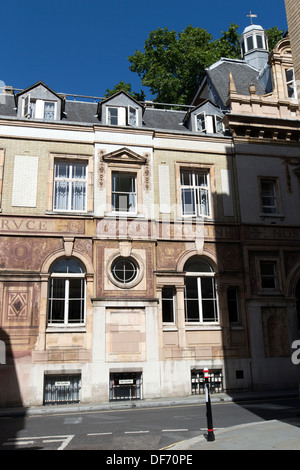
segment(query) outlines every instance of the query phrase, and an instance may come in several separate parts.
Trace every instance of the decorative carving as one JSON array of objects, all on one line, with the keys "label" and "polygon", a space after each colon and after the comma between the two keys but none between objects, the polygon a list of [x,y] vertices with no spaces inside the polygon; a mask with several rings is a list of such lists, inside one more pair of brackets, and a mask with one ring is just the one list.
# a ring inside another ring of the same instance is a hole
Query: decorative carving
[{"label": "decorative carving", "polygon": [[150,165],[149,158],[150,160],[150,155],[151,154],[148,153],[144,154],[145,158],[144,175],[144,189],[147,193],[150,190],[151,186],[151,178]]},{"label": "decorative carving", "polygon": [[103,157],[105,154],[105,150],[99,150],[98,156],[99,160],[98,171],[98,183],[100,190],[103,190],[105,181],[105,164],[103,158]]}]

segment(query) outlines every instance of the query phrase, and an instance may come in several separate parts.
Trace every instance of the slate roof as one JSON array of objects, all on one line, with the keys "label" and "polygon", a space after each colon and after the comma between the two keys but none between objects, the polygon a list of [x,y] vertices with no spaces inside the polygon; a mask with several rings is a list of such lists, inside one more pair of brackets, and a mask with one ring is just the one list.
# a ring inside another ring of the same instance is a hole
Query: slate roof
[{"label": "slate roof", "polygon": [[261,95],[266,93],[265,89],[258,79],[259,75],[259,71],[258,71],[243,61],[224,59],[221,60],[206,70],[207,76],[212,83],[220,98],[225,108],[228,99],[229,77],[231,71],[236,88],[237,94],[249,95],[249,85],[254,84],[256,88],[256,94]]},{"label": "slate roof", "polygon": [[[186,111],[177,111],[161,109],[146,108],[143,117],[143,128],[158,129],[169,131],[190,132],[182,123],[186,114]],[[64,110],[61,121],[55,121],[57,122],[91,124],[100,124],[97,114],[98,103],[72,100],[66,100]],[[13,95],[0,95],[0,117],[10,117],[17,118],[17,115],[15,99]]]}]

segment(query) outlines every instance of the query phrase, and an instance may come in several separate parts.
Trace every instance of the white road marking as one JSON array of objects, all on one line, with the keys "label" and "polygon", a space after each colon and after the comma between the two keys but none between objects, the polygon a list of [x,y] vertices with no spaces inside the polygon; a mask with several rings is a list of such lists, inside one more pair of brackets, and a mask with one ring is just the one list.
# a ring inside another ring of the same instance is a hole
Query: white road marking
[{"label": "white road marking", "polygon": [[42,440],[42,443],[60,442],[62,443],[57,450],[63,450],[70,442],[73,439],[74,435],[65,435],[63,436],[47,436],[29,437],[9,438],[8,441],[3,443],[3,446],[14,446],[18,447],[19,446],[32,445],[37,441]]}]

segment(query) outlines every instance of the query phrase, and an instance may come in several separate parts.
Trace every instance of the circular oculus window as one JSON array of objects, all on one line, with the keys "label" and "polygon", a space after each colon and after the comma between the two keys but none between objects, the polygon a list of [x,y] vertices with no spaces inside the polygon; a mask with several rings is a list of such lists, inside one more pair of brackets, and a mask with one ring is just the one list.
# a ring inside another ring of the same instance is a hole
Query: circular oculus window
[{"label": "circular oculus window", "polygon": [[131,258],[127,258],[119,257],[113,261],[111,268],[112,275],[115,281],[125,286],[126,285],[136,280],[137,276],[138,276],[139,270],[137,263]]}]

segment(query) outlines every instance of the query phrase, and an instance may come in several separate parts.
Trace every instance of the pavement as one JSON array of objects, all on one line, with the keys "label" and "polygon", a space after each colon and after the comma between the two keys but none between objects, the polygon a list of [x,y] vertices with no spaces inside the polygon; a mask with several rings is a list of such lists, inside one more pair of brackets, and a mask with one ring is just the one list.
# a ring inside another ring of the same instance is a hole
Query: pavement
[{"label": "pavement", "polygon": [[[299,406],[294,415],[287,421],[272,420],[260,421],[223,428],[214,429],[212,435],[215,440],[208,440],[206,431],[199,432],[199,436],[175,443],[167,448],[168,451],[177,452],[204,450],[300,450],[300,399],[298,390],[280,390],[278,391],[252,391],[229,394],[223,393],[211,394],[211,403],[224,402],[234,402],[299,397]],[[114,402],[90,404],[81,404],[59,405],[24,408],[0,408],[0,417],[15,417],[19,416],[48,415],[67,413],[75,413],[136,408],[143,408],[182,405],[205,404],[205,396],[201,395],[195,396],[149,399],[127,402]]]}]

